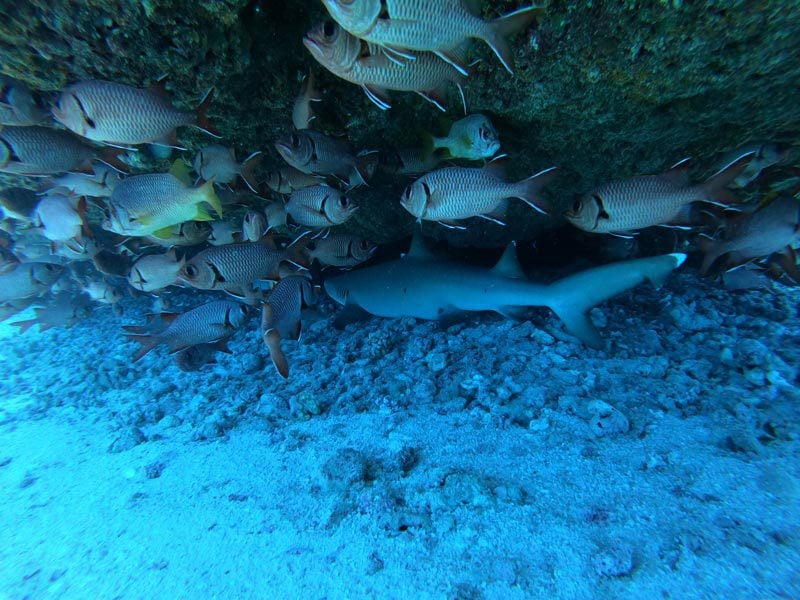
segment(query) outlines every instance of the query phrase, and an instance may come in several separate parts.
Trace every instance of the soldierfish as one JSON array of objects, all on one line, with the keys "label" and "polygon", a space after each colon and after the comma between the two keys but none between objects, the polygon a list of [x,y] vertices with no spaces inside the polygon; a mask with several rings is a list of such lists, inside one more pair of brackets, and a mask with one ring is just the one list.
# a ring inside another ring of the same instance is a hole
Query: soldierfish
[{"label": "soldierfish", "polygon": [[269,240],[258,242],[248,242],[209,248],[200,252],[190,259],[179,272],[179,278],[191,287],[204,290],[221,290],[235,296],[252,300],[255,296],[254,282],[265,281],[277,281],[282,274],[281,267],[282,263],[287,262],[303,266],[305,262],[302,252],[310,237],[305,236],[297,239],[294,244],[283,250],[276,249]]},{"label": "soldierfish", "polygon": [[101,163],[95,163],[93,168],[94,172],[90,174],[86,173],[70,173],[48,180],[46,184],[50,187],[62,187],[67,189],[78,196],[103,197],[109,197],[122,177],[118,171]]},{"label": "soldierfish", "polygon": [[471,38],[480,39],[488,44],[508,71],[512,73],[513,59],[507,38],[527,27],[535,19],[537,9],[533,7],[524,8],[492,21],[485,21],[478,14],[476,3],[470,0],[322,0],[332,18],[353,35],[367,42],[385,47],[402,59],[407,55],[406,50],[431,51],[466,74],[460,60],[452,55],[452,51]]},{"label": "soldierfish", "polygon": [[331,226],[344,223],[351,217],[358,208],[357,204],[339,190],[326,185],[320,185],[302,189],[292,193],[286,205],[286,212],[293,222],[299,225],[318,228]]},{"label": "soldierfish", "polygon": [[169,248],[175,246],[189,246],[198,245],[208,240],[212,232],[212,226],[209,222],[201,221],[186,221],[186,222],[173,226],[170,231],[165,231],[159,232],[160,237],[147,236],[146,239],[162,246]]},{"label": "soldierfish", "polygon": [[533,283],[526,280],[518,263],[514,246],[510,245],[495,267],[490,270],[436,259],[424,247],[421,238],[415,238],[408,254],[401,259],[353,271],[325,281],[324,287],[330,297],[347,308],[360,310],[381,317],[412,317],[431,320],[450,319],[474,311],[492,311],[509,316],[518,316],[521,309],[534,306],[549,307],[564,323],[567,330],[591,347],[600,348],[603,340],[587,314],[592,307],[646,281],[659,285],[669,273],[684,262],[686,254],[672,254],[620,262],[590,269],[567,277],[548,285]]},{"label": "soldierfish", "polygon": [[0,130],[0,172],[24,175],[47,175],[88,168],[95,155],[95,150],[68,132],[38,126],[18,127],[7,126]]},{"label": "soldierfish", "polygon": [[47,115],[41,108],[33,92],[21,82],[0,74],[0,125],[24,126],[40,124],[47,119]]},{"label": "soldierfish", "polygon": [[49,290],[63,272],[62,266],[50,263],[28,262],[20,264],[12,270],[6,273],[0,274],[0,303],[8,302],[39,295]]},{"label": "soldierfish", "polygon": [[708,273],[714,266],[721,262],[721,269],[725,270],[743,265],[751,260],[769,256],[787,249],[800,240],[800,201],[792,197],[784,196],[776,199],[752,214],[738,214],[728,217],[724,229],[724,238],[717,240],[699,238],[698,243],[705,254],[700,271],[704,274]]},{"label": "soldierfish", "polygon": [[288,194],[302,188],[320,184],[324,182],[324,178],[318,175],[309,174],[290,166],[286,166],[269,172],[265,181],[266,185],[273,191],[283,194]]},{"label": "soldierfish", "polygon": [[243,236],[245,241],[254,242],[260,241],[266,233],[268,228],[267,219],[263,212],[251,209],[247,212],[243,218],[242,230]]},{"label": "soldierfish", "polygon": [[541,188],[546,185],[554,174],[555,166],[514,184],[506,182],[502,175],[502,166],[496,161],[481,168],[448,167],[430,172],[408,186],[401,197],[401,205],[411,214],[421,220],[437,221],[447,226],[462,228],[456,221],[473,217],[481,217],[503,224],[508,198],[519,198],[539,212],[546,213],[547,204],[539,195]]},{"label": "soldierfish", "polygon": [[400,91],[415,92],[431,102],[442,111],[446,110],[445,98],[448,86],[452,84],[458,88],[464,104],[462,87],[466,77],[431,53],[420,53],[407,63],[400,63],[381,53],[364,56],[361,47],[361,41],[334,23],[326,22],[311,30],[303,40],[304,45],[320,64],[339,77],[360,86],[370,100],[384,111],[392,106],[389,91]]},{"label": "soldierfish", "polygon": [[198,187],[192,187],[185,182],[181,169],[177,169],[178,176],[172,173],[155,173],[131,176],[123,180],[117,185],[108,201],[109,219],[104,225],[105,229],[122,235],[145,236],[152,234],[165,237],[170,236],[170,228],[185,221],[209,221],[213,219],[203,204],[209,204],[221,218],[222,208],[219,200],[214,191],[212,182],[208,182]]},{"label": "soldierfish", "polygon": [[141,347],[134,356],[134,362],[138,361],[146,354],[159,345],[167,345],[171,354],[199,344],[212,343],[228,337],[245,324],[250,314],[249,308],[241,303],[229,301],[213,301],[178,315],[168,313],[160,315],[160,319],[166,326],[161,332],[153,333],[152,328],[135,326],[125,326],[126,337],[141,344]]},{"label": "soldierfish", "polygon": [[314,80],[313,71],[309,70],[308,74],[305,78],[300,92],[293,104],[292,121],[295,128],[299,130],[310,128],[311,122],[315,117],[313,113],[312,103],[321,101],[322,97],[316,89]]},{"label": "soldierfish", "polygon": [[442,158],[433,153],[420,148],[401,148],[397,149],[391,149],[385,152],[381,152],[379,167],[383,172],[393,175],[413,175],[425,173],[435,168],[442,162]]},{"label": "soldierfish", "polygon": [[44,306],[34,308],[35,318],[11,323],[13,325],[19,327],[19,332],[24,333],[33,326],[38,324],[40,333],[52,328],[70,328],[81,320],[88,318],[91,313],[91,307],[85,297],[74,295],[68,292],[58,292]]},{"label": "soldierfish", "polygon": [[377,162],[377,153],[361,153],[354,155],[346,141],[334,138],[313,130],[305,129],[282,137],[275,144],[277,151],[289,165],[307,174],[336,176],[337,178],[347,180],[351,188],[364,183],[371,177]]},{"label": "soldierfish", "polygon": [[[43,234],[48,240],[66,242],[72,240],[80,240],[85,223],[85,213],[86,209],[85,200],[71,194],[62,188],[57,188],[42,196],[37,206],[35,213],[38,220],[43,228]],[[66,194],[57,193],[62,189]]]},{"label": "soldierfish", "polygon": [[443,137],[431,137],[431,151],[446,150],[446,158],[461,158],[471,160],[489,159],[500,150],[500,141],[496,130],[488,117],[481,114],[472,114],[453,123],[447,135]]},{"label": "soldierfish", "polygon": [[179,369],[185,372],[194,372],[202,370],[205,366],[216,364],[216,360],[215,356],[217,352],[230,353],[227,343],[229,339],[225,338],[213,343],[207,343],[195,345],[179,351],[175,355],[175,362]]},{"label": "soldierfish", "polygon": [[63,91],[52,111],[55,119],[68,129],[90,140],[115,144],[142,144],[149,143],[175,146],[175,130],[182,126],[194,126],[209,133],[209,125],[205,114],[213,96],[212,92],[206,95],[196,112],[187,112],[176,109],[161,88],[144,89],[107,81],[95,80],[72,84]]},{"label": "soldierfish", "polygon": [[331,233],[324,237],[312,240],[307,247],[307,253],[312,260],[316,259],[323,265],[344,268],[352,268],[369,259],[377,249],[377,245],[363,238],[346,234],[337,234]]},{"label": "soldierfish", "polygon": [[680,162],[669,171],[659,175],[650,175],[614,181],[602,185],[574,202],[570,210],[565,213],[567,220],[575,226],[587,232],[627,234],[635,230],[657,225],[667,225],[683,219],[683,214],[696,202],[705,202],[725,206],[731,199],[725,188],[750,162],[750,154],[733,162],[700,185],[690,185],[686,161]]},{"label": "soldierfish", "polygon": [[230,184],[239,176],[253,192],[257,193],[252,180],[252,171],[259,163],[261,159],[261,151],[250,154],[242,163],[237,162],[234,149],[217,144],[213,144],[204,147],[196,153],[193,164],[195,169],[202,179],[220,184]]},{"label": "soldierfish", "polygon": [[313,303],[313,292],[311,284],[306,277],[299,275],[293,275],[284,278],[273,288],[263,306],[261,328],[263,338],[267,346],[273,363],[277,371],[284,379],[288,378],[289,366],[281,347],[281,340],[298,340],[301,332],[301,311],[304,305]]},{"label": "soldierfish", "polygon": [[132,264],[128,278],[130,285],[141,292],[155,292],[178,282],[178,276],[185,263],[185,258],[178,259],[174,250],[163,254],[153,254],[141,256]]}]

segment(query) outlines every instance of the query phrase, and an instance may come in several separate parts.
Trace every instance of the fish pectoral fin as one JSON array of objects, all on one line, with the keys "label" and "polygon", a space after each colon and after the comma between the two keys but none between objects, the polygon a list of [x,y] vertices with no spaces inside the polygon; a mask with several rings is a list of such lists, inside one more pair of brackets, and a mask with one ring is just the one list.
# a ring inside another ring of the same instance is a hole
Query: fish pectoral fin
[{"label": "fish pectoral fin", "polygon": [[610,235],[621,238],[626,239],[633,239],[639,232],[628,231],[624,230],[619,230],[621,231],[609,232]]},{"label": "fish pectoral fin", "polygon": [[457,56],[451,52],[437,51],[433,53],[452,66],[462,75],[466,77],[469,76],[469,72],[467,68],[459,61]]},{"label": "fish pectoral fin", "polygon": [[439,220],[438,223],[447,228],[459,230],[466,230],[467,227],[456,222],[452,220]]},{"label": "fish pectoral fin", "polygon": [[172,236],[173,230],[172,225],[167,227],[163,228],[151,233],[151,237],[155,237],[155,238],[163,240],[168,239]]},{"label": "fish pectoral fin", "polygon": [[361,87],[369,99],[382,110],[388,110],[391,106],[391,98],[388,91],[384,88],[367,84],[361,85]]},{"label": "fish pectoral fin", "polygon": [[497,224],[503,226],[507,226],[506,222],[500,218],[493,216],[490,214],[480,214],[482,215],[477,215],[478,217]]}]

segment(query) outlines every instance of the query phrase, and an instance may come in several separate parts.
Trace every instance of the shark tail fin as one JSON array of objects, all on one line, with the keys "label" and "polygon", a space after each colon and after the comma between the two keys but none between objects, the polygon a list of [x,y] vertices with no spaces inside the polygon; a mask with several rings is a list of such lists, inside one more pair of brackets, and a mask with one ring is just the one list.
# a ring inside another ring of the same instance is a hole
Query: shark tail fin
[{"label": "shark tail fin", "polygon": [[650,282],[657,287],[661,285],[669,273],[680,266],[687,259],[685,254],[676,253],[647,258],[620,262],[590,269],[565,278],[548,286],[550,298],[548,305],[564,323],[567,330],[589,346],[595,348],[602,348],[602,338],[590,319],[588,313],[591,308],[646,281]]}]

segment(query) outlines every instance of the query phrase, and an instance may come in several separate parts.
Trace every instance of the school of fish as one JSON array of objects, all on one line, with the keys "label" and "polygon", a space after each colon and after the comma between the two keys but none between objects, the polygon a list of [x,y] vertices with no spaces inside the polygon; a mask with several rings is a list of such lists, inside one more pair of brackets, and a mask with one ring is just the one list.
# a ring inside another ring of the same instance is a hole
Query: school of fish
[{"label": "school of fish", "polygon": [[[603,344],[587,313],[594,306],[647,280],[657,285],[685,262],[687,250],[698,250],[700,274],[721,277],[731,287],[748,287],[772,280],[800,284],[795,248],[800,244],[800,189],[785,189],[752,202],[741,196],[787,156],[787,149],[772,142],[751,143],[722,157],[701,182],[690,178],[691,161],[685,159],[662,171],[602,182],[570,202],[551,197],[546,187],[563,173],[555,164],[523,165],[529,176],[519,181],[504,174],[511,157],[502,154],[501,133],[487,114],[469,112],[469,84],[477,75],[475,53],[484,43],[511,77],[514,69],[513,37],[531,27],[541,12],[530,4],[493,20],[484,19],[475,0],[321,0],[331,19],[314,25],[301,40],[312,60],[337,78],[358,86],[381,111],[393,107],[392,92],[414,92],[442,111],[457,104],[465,112],[438,135],[425,135],[415,147],[354,148],[341,131],[323,131],[317,113],[332,95],[310,67],[286,117],[287,129],[267,146],[238,153],[209,122],[215,90],[205,90],[194,111],[175,107],[162,79],[149,88],[98,79],[74,82],[51,97],[0,74],[0,172],[22,177],[27,183],[0,189],[0,321],[29,310],[30,317],[12,322],[21,330],[71,327],[91,316],[93,308],[107,306],[120,315],[125,297],[151,294],[158,305],[146,324],[125,325],[125,336],[139,345],[134,362],[163,345],[183,371],[200,371],[214,364],[217,352],[230,353],[228,341],[260,312],[261,338],[278,375],[286,379],[291,371],[284,344],[301,338],[303,311],[326,294],[343,308],[337,327],[370,315],[449,321],[471,311],[491,311],[518,319],[529,306],[550,307],[569,331],[593,348]],[[515,245],[509,246],[493,269],[481,269],[441,259],[430,252],[420,237],[421,226],[468,230],[481,220],[505,228],[511,213],[533,219],[560,219],[587,234],[631,239],[647,227],[672,228],[677,241],[673,253],[629,259],[593,268],[544,286],[528,281],[520,268]],[[391,201],[404,209],[417,232],[408,253],[398,260],[374,262],[379,244],[350,232],[348,225],[371,212],[359,188],[382,176],[399,190]],[[150,145],[179,156],[166,172],[139,172],[134,156]],[[197,305],[181,314],[166,312],[171,289],[195,290]],[[187,128],[199,131],[206,140],[190,154],[179,134]]]}]

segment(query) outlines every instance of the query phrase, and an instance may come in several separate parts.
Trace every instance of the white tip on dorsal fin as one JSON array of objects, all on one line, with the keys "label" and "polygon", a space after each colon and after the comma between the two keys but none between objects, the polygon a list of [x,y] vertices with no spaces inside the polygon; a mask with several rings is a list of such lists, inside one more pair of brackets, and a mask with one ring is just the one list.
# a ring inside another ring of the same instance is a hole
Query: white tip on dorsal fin
[{"label": "white tip on dorsal fin", "polygon": [[410,258],[416,260],[431,260],[435,257],[426,246],[421,231],[415,231],[412,237],[412,240],[408,251],[404,258]]},{"label": "white tip on dorsal fin", "polygon": [[516,242],[511,242],[506,248],[501,257],[493,268],[492,272],[501,276],[514,279],[524,279],[525,275],[519,263],[516,252]]}]

